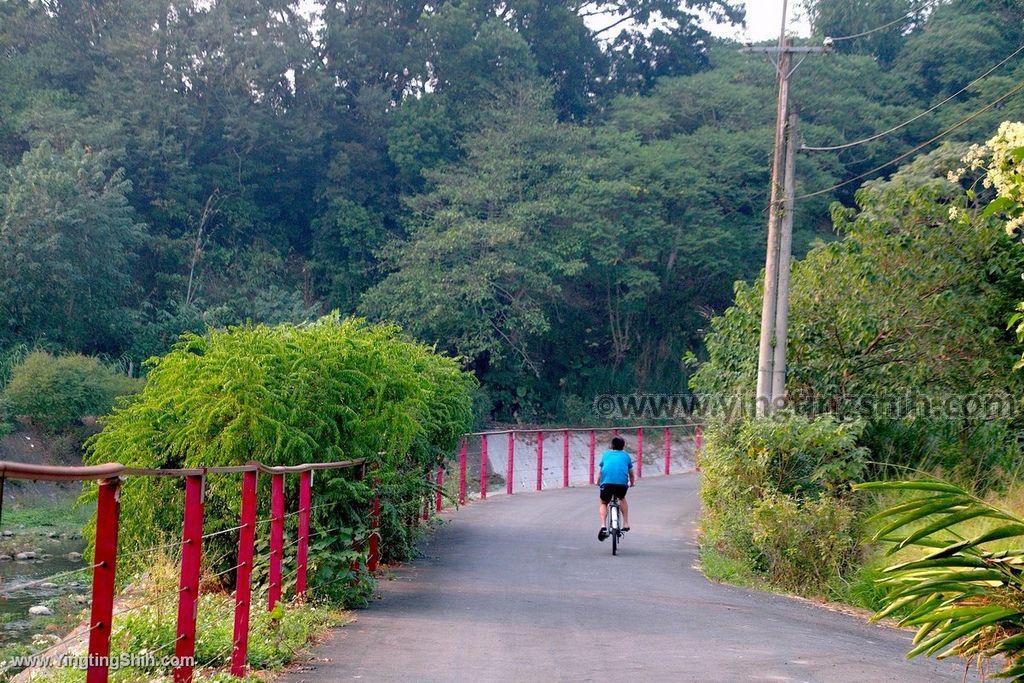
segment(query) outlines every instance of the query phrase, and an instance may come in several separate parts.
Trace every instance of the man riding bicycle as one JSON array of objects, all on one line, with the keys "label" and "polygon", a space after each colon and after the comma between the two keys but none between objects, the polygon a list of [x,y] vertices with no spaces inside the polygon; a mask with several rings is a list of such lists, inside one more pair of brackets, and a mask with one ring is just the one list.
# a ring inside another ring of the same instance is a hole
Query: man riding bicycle
[{"label": "man riding bicycle", "polygon": [[613,495],[619,499],[623,522],[622,531],[629,531],[629,519],[628,506],[625,498],[629,487],[635,485],[635,473],[632,458],[624,451],[625,443],[621,437],[614,437],[611,442],[611,450],[604,451],[600,463],[600,473],[598,481],[600,488],[600,518],[601,526],[598,536],[599,541],[605,541],[609,535],[606,523],[609,503]]}]

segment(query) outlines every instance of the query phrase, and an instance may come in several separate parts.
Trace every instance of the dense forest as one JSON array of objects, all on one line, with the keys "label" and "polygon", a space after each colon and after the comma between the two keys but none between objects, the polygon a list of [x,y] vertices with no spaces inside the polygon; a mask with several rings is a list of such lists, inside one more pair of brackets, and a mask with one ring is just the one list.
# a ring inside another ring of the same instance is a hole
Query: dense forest
[{"label": "dense forest", "polygon": [[[518,0],[293,2],[289,0],[8,0],[0,6],[0,354],[28,348],[103,356],[137,375],[145,358],[166,352],[181,333],[245,322],[304,322],[331,310],[397,322],[418,339],[462,358],[481,380],[483,411],[500,420],[530,420],[580,415],[594,394],[617,390],[682,391],[687,385],[687,352],[702,358],[706,322],[733,303],[733,281],[755,279],[762,266],[776,87],[774,65],[710,34],[709,27],[743,23],[743,11],[729,0]],[[893,172],[887,164],[954,127],[944,139],[979,141],[1024,109],[1024,95],[1003,96],[1024,78],[1022,4],[1017,0],[808,0],[804,7],[816,37],[797,41],[810,45],[888,25],[861,38],[837,41],[833,53],[809,58],[795,74],[793,98],[806,146],[831,146],[867,137],[941,106],[875,141],[843,150],[800,154],[795,249],[800,257],[817,242],[835,239],[828,207],[837,200],[850,206],[861,181]]]}]

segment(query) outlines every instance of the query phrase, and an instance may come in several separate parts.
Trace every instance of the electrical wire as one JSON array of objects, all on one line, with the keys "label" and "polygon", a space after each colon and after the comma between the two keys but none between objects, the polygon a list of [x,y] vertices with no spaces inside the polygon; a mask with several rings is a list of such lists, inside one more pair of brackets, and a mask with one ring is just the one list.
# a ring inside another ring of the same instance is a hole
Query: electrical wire
[{"label": "electrical wire", "polygon": [[880,31],[885,30],[902,22],[920,13],[930,6],[934,4],[936,0],[931,0],[918,8],[901,17],[886,24],[869,30],[847,36],[834,37],[830,36],[832,42],[837,42],[856,39],[867,36]]},{"label": "electrical wire", "polygon": [[921,118],[933,112],[965,92],[974,85],[986,78],[1024,50],[1023,44],[1012,53],[986,72],[966,85],[957,92],[926,110],[903,122],[884,131],[862,139],[843,144],[828,146],[808,146],[804,145],[800,146],[800,151],[839,151],[877,140],[901,129]]},{"label": "electrical wire", "polygon": [[868,171],[826,188],[814,192],[803,194],[794,199],[799,200],[813,197],[828,193],[857,181],[864,179],[889,166],[899,162],[911,156],[945,136],[961,127],[990,109],[1016,94],[1024,90],[1024,82],[1021,82],[1003,95],[927,141],[885,163],[878,166]]}]

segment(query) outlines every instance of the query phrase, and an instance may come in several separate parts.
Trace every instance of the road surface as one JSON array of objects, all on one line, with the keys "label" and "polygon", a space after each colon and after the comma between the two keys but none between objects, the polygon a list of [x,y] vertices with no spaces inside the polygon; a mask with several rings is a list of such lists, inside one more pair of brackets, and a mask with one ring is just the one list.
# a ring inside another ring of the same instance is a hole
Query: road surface
[{"label": "road surface", "polygon": [[356,614],[357,622],[334,631],[306,662],[279,679],[288,683],[323,683],[348,680],[402,682],[517,681],[783,681],[932,683],[963,680],[963,666],[956,661],[904,660],[910,635],[804,602],[709,582],[695,567],[698,560],[694,534],[699,506],[695,474],[642,479],[628,497],[634,508],[632,528],[615,558],[608,543],[597,542],[596,488],[577,488],[496,498],[460,509],[423,547],[424,556],[380,582],[381,599]]}]

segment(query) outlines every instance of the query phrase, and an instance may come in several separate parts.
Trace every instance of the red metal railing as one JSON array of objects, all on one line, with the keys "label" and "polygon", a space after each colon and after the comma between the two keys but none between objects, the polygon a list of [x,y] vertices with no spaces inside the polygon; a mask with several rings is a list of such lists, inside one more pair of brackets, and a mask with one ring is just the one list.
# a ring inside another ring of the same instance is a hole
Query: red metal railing
[{"label": "red metal railing", "polygon": [[[193,676],[202,548],[205,486],[209,475],[242,473],[241,514],[236,574],[234,628],[231,649],[231,674],[244,678],[246,671],[257,509],[257,486],[259,473],[270,474],[272,483],[269,562],[268,609],[272,610],[281,599],[283,590],[281,569],[285,548],[285,476],[299,474],[299,488],[295,587],[296,599],[302,601],[307,590],[308,554],[313,471],[318,470],[358,468],[360,478],[365,468],[365,460],[318,463],[286,467],[268,467],[256,462],[243,466],[170,470],[130,468],[115,463],[88,467],[59,467],[0,461],[0,482],[6,479],[45,481],[98,481],[97,510],[93,565],[84,569],[93,569],[92,602],[89,626],[87,683],[104,683],[109,679],[110,645],[114,612],[121,481],[130,476],[170,476],[184,479],[185,491],[176,635],[173,645],[178,666],[173,671],[174,683],[189,683]],[[367,567],[371,572],[379,563],[379,496],[375,495],[370,510],[370,538]]]},{"label": "red metal railing", "polygon": [[[561,434],[562,456],[561,482],[564,489],[572,484],[570,462],[570,441],[572,433],[588,433],[587,484],[594,485],[596,477],[596,463],[597,437],[599,433],[618,436],[623,432],[635,432],[636,473],[638,478],[643,476],[645,446],[651,446],[645,440],[650,430],[661,429],[663,448],[663,475],[671,474],[673,450],[672,440],[674,431],[683,429],[692,434],[695,467],[699,471],[699,454],[702,444],[701,427],[695,424],[667,425],[608,428],[558,428],[534,430],[500,430],[470,433],[463,436],[460,442],[458,454],[458,503],[466,503],[469,474],[469,440],[475,438],[479,439],[480,473],[480,486],[479,495],[482,500],[488,496],[487,475],[491,459],[489,452],[490,445],[488,437],[507,435],[507,452],[505,466],[506,483],[505,490],[507,495],[513,495],[517,444],[532,441],[536,443],[535,461],[536,471],[535,487],[538,492],[544,488],[545,448],[546,435]],[[441,510],[439,493],[435,510]],[[439,472],[438,489],[442,480]]]},{"label": "red metal railing", "polygon": [[[184,480],[185,491],[175,652],[180,665],[172,672],[175,683],[192,682],[203,538],[204,496],[208,476],[223,474],[242,474],[239,538],[236,571],[233,640],[231,646],[231,674],[243,678],[246,672],[258,502],[257,487],[259,473],[271,476],[270,535],[267,609],[272,611],[283,596],[284,584],[282,570],[285,548],[286,475],[299,475],[296,549],[295,598],[303,601],[307,591],[313,473],[317,470],[356,468],[359,479],[366,477],[365,460],[270,467],[254,462],[242,466],[183,469],[146,469],[125,467],[116,463],[85,467],[57,467],[0,461],[0,496],[4,479],[47,481],[98,481],[94,563],[83,570],[93,570],[92,603],[89,626],[87,683],[105,683],[109,676],[110,649],[115,593],[121,482],[128,476],[178,477]],[[517,435],[536,435],[536,489],[543,489],[545,433],[562,433],[562,487],[570,487],[570,433],[588,432],[588,484],[594,484],[597,434],[611,432],[618,437],[620,429],[563,429],[509,430],[468,434],[461,439],[458,454],[458,501],[465,504],[467,492],[468,439],[480,437],[480,498],[487,498],[488,436],[507,433],[506,494],[512,494]],[[693,429],[694,457],[698,469],[703,436],[698,425],[663,425],[664,474],[671,473],[672,433],[675,428]],[[367,570],[375,571],[379,562],[380,498],[376,494],[371,503]],[[444,467],[438,468],[435,481],[427,481],[436,493],[433,508],[439,513],[443,506]],[[632,427],[636,432],[637,475],[641,477],[645,427]],[[379,491],[379,478],[373,473],[372,488]],[[430,498],[424,498],[424,513],[429,516]],[[356,539],[354,549],[362,550]]]}]

